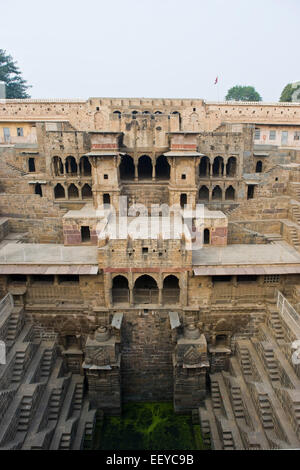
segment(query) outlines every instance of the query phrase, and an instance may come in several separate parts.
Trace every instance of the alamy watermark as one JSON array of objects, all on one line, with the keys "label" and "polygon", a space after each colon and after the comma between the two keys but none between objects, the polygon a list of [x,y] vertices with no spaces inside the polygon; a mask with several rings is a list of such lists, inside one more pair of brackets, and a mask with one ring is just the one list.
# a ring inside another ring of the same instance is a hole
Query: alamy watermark
[{"label": "alamy watermark", "polygon": [[167,204],[152,204],[150,210],[144,205],[139,203],[133,204],[128,208],[127,200],[127,196],[119,196],[119,209],[117,212],[111,204],[105,204],[96,210],[96,215],[100,220],[96,227],[96,232],[99,239],[104,239],[108,237],[111,239],[125,239],[129,237],[133,240],[140,239],[179,239],[184,240],[186,250],[198,250],[202,248],[203,244],[203,233],[206,223],[210,225],[207,219],[212,219],[224,218],[224,214],[217,212],[211,213],[205,209],[204,204],[198,204],[193,208],[190,204],[185,204],[183,208],[178,204],[170,206]]}]

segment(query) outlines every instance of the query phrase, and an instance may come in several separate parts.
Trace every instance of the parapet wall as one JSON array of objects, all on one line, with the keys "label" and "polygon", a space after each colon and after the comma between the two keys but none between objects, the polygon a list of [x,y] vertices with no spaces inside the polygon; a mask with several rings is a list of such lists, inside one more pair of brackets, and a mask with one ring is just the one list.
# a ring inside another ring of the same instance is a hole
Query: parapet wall
[{"label": "parapet wall", "polygon": [[[67,120],[78,130],[120,130],[120,124],[117,117],[112,120],[111,115],[118,110],[122,114],[131,114],[133,110],[142,113],[160,113],[156,116],[163,115],[177,115],[176,119],[182,130],[213,130],[223,122],[242,122],[265,123],[275,122],[280,123],[288,122],[298,124],[300,123],[300,103],[221,102],[206,102],[200,99],[169,99],[91,98],[87,100],[0,100],[0,119],[8,119],[15,120],[17,115],[18,120],[56,120],[60,121]],[[177,123],[173,130],[172,126],[168,131],[177,130]],[[160,119],[166,119],[161,116]]]}]

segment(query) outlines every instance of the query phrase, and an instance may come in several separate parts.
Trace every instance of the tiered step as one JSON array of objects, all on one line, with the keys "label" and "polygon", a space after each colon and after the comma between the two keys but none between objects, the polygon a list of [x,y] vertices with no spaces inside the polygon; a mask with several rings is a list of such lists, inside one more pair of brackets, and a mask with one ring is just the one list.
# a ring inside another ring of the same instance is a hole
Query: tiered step
[{"label": "tiered step", "polygon": [[201,431],[203,439],[204,444],[208,446],[212,445],[211,444],[210,433],[210,423],[208,419],[202,419],[201,424]]},{"label": "tiered step", "polygon": [[268,396],[266,393],[259,393],[258,396],[260,410],[261,414],[262,422],[264,429],[274,429],[274,425],[272,416],[272,412],[269,401]]},{"label": "tiered step", "polygon": [[292,195],[296,197],[296,199],[300,200],[300,188],[299,183],[290,183],[290,187],[291,189]]},{"label": "tiered step", "polygon": [[[91,449],[93,441],[93,437],[95,429],[96,419],[96,409],[90,409],[90,404],[86,399],[83,404],[79,421],[76,432],[76,436],[72,444],[72,449],[84,449],[82,448]],[[98,412],[98,416],[102,415],[103,420],[103,413]],[[194,411],[199,415],[198,414],[197,410]],[[199,416],[198,418],[198,424],[199,422]]]},{"label": "tiered step", "polygon": [[239,348],[240,360],[242,371],[244,376],[250,376],[252,375],[252,371],[250,357],[248,349],[245,347],[241,347]]},{"label": "tiered step", "polygon": [[[300,223],[300,206],[298,205],[292,205],[292,213],[294,218],[299,225]],[[300,190],[299,191],[300,193]]]},{"label": "tiered step", "polygon": [[10,342],[14,342],[19,332],[20,328],[23,325],[20,325],[21,320],[22,310],[21,308],[14,308],[13,311],[10,316],[9,320],[7,333],[6,337],[6,341]]},{"label": "tiered step", "polygon": [[49,403],[49,407],[48,420],[51,421],[57,421],[59,417],[59,414],[63,391],[62,388],[58,388],[60,389],[54,389],[51,394],[50,402]]},{"label": "tiered step", "polygon": [[22,169],[21,169],[10,163],[6,162],[6,165],[10,167],[12,169],[20,173],[21,176],[23,176],[29,173],[27,172]]},{"label": "tiered step", "polygon": [[274,352],[272,347],[268,346],[264,346],[264,355],[267,368],[269,375],[270,378],[272,382],[276,381],[280,381],[280,376],[277,362],[274,356]]},{"label": "tiered step", "polygon": [[289,230],[290,236],[292,243],[296,249],[297,248],[300,246],[300,243],[297,231],[296,230],[294,227],[289,226]]},{"label": "tiered step", "polygon": [[51,370],[53,362],[53,358],[55,354],[55,349],[54,347],[52,348],[46,349],[43,355],[43,357],[41,365],[41,372],[40,370],[41,377],[49,377]]},{"label": "tiered step", "polygon": [[212,405],[211,399],[209,398],[205,400],[204,406],[202,406],[198,409],[199,413],[199,417],[201,429],[204,442],[210,447],[214,450],[222,450],[223,446],[218,432],[216,420]]},{"label": "tiered step", "polygon": [[241,390],[239,386],[232,386],[231,389],[231,393],[233,409],[235,417],[235,418],[240,419],[238,418],[242,419],[245,418],[243,401],[242,398],[241,394]]},{"label": "tiered step", "polygon": [[71,434],[69,433],[63,433],[61,437],[61,438],[59,446],[59,450],[69,450],[71,445]]},{"label": "tiered step", "polygon": [[11,381],[14,383],[19,383],[21,380],[23,375],[26,353],[25,351],[17,351],[16,354],[12,375]]},{"label": "tiered step", "polygon": [[293,413],[295,417],[298,424],[297,433],[297,434],[300,439],[300,401],[297,401],[293,403]]},{"label": "tiered step", "polygon": [[224,450],[235,450],[234,442],[233,438],[232,433],[231,431],[223,431],[222,439],[223,441],[223,446]]},{"label": "tiered step", "polygon": [[214,410],[218,410],[221,409],[221,400],[219,386],[218,382],[216,380],[212,379],[211,382],[211,397],[213,405]]},{"label": "tiered step", "polygon": [[270,310],[270,325],[274,332],[274,335],[277,341],[280,340],[284,340],[284,333],[279,315],[278,311],[277,310],[275,306],[274,309]]},{"label": "tiered step", "polygon": [[81,410],[82,406],[83,398],[83,383],[77,383],[76,386],[74,395],[73,400],[73,409],[76,410]]},{"label": "tiered step", "polygon": [[22,398],[19,417],[17,432],[26,432],[28,429],[30,422],[31,411],[32,407],[33,397],[31,396],[25,396]]}]

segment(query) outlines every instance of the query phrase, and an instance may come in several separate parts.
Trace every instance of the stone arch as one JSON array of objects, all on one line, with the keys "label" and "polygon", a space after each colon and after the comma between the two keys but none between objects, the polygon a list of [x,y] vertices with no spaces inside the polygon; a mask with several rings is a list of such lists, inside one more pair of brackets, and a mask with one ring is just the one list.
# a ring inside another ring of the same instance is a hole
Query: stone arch
[{"label": "stone arch", "polygon": [[200,161],[199,168],[199,176],[202,177],[209,177],[210,173],[210,161],[208,157],[207,156],[203,156]]},{"label": "stone arch", "polygon": [[146,275],[141,275],[135,280],[133,294],[134,292],[134,303],[145,304],[158,303],[158,288],[156,280],[152,276]]},{"label": "stone arch", "polygon": [[230,157],[227,162],[226,167],[226,176],[232,177],[236,176],[237,162],[237,161],[236,157]]},{"label": "stone arch", "polygon": [[179,280],[177,276],[173,275],[168,275],[164,278],[163,283],[163,291],[162,295],[164,304],[174,304],[179,302],[180,298],[180,291]]},{"label": "stone arch", "polygon": [[199,190],[199,200],[202,201],[209,201],[209,190],[207,186],[203,185],[202,185]]},{"label": "stone arch", "polygon": [[161,155],[157,158],[155,166],[155,174],[157,179],[169,179],[170,177],[170,166],[165,155]]},{"label": "stone arch", "polygon": [[139,157],[138,162],[138,177],[141,179],[148,179],[152,178],[152,175],[153,167],[151,158],[147,155],[143,155]]},{"label": "stone arch", "polygon": [[224,161],[223,157],[219,156],[218,156],[214,158],[213,167],[213,175],[214,177],[218,177],[223,176],[224,172]]},{"label": "stone arch", "polygon": [[53,170],[55,176],[60,176],[64,174],[64,166],[62,160],[59,156],[55,156],[52,158]]},{"label": "stone arch", "polygon": [[119,110],[115,110],[114,112],[113,110],[113,114],[118,115],[119,120],[121,117],[121,112]]},{"label": "stone arch", "polygon": [[74,199],[79,198],[79,191],[76,185],[72,183],[68,188],[68,199]]},{"label": "stone arch", "polygon": [[219,319],[221,320],[218,320],[215,326],[215,331],[225,331],[229,329],[229,325],[227,321],[223,318]]},{"label": "stone arch", "polygon": [[91,199],[92,197],[92,190],[90,185],[86,183],[82,188],[81,192],[82,198],[83,199]]},{"label": "stone arch", "polygon": [[79,163],[80,173],[81,175],[86,176],[91,176],[91,165],[87,156],[82,156]]},{"label": "stone arch", "polygon": [[129,285],[127,277],[123,275],[116,275],[112,280],[112,299],[114,304],[119,303],[125,303],[129,302]]},{"label": "stone arch", "polygon": [[77,175],[78,167],[76,159],[72,156],[68,156],[66,159],[65,164],[66,174],[73,176],[71,175]]},{"label": "stone arch", "polygon": [[222,190],[218,184],[217,186],[215,186],[212,192],[212,200],[222,200]]},{"label": "stone arch", "polygon": [[225,200],[234,200],[235,198],[235,190],[233,186],[231,185],[226,189],[225,194]]},{"label": "stone arch", "polygon": [[135,175],[135,167],[133,158],[129,155],[125,154],[127,155],[122,155],[121,160],[121,162],[119,166],[120,176],[121,179],[133,179]]},{"label": "stone arch", "polygon": [[57,199],[64,199],[65,197],[65,190],[63,186],[59,183],[54,187],[54,198]]}]

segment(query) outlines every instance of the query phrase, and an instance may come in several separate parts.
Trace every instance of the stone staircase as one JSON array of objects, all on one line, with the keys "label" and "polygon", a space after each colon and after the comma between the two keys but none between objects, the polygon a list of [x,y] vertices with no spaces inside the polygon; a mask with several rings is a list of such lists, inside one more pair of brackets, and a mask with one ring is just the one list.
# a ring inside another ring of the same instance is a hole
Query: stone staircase
[{"label": "stone staircase", "polygon": [[300,206],[298,205],[293,204],[292,207],[292,214],[293,218],[297,223],[298,224],[300,225]]},{"label": "stone staircase", "polygon": [[291,244],[297,249],[299,248],[300,244],[300,243],[297,231],[294,227],[290,226],[288,228],[289,233],[289,237],[291,241]]},{"label": "stone staircase", "polygon": [[269,324],[274,333],[275,338],[277,341],[280,340],[284,340],[284,333],[279,315],[279,314],[276,307],[275,306],[273,307],[269,307],[269,311],[270,315],[269,320]]},{"label": "stone staircase", "polygon": [[60,387],[60,389],[53,389],[50,400],[49,404],[48,413],[48,420],[51,421],[57,421],[59,416],[60,406],[61,408],[62,396],[63,391]]},{"label": "stone staircase", "polygon": [[221,407],[221,400],[219,386],[218,382],[214,380],[211,380],[211,397],[214,410],[219,410]]},{"label": "stone staircase", "polygon": [[272,417],[272,413],[267,393],[259,393],[258,396],[259,406],[262,422],[264,429],[274,429],[274,425]]},{"label": "stone staircase", "polygon": [[223,431],[222,435],[223,447],[224,450],[235,450],[234,442],[232,432],[230,431]]},{"label": "stone staircase", "polygon": [[280,379],[279,371],[277,361],[275,360],[273,348],[269,346],[265,346],[264,349],[264,354],[266,365],[271,381],[274,382],[279,381]]},{"label": "stone staircase", "polygon": [[12,375],[12,382],[17,383],[15,382],[19,383],[21,381],[23,374],[25,363],[26,358],[26,354],[25,351],[17,351]]},{"label": "stone staircase", "polygon": [[289,185],[289,189],[292,197],[293,196],[295,198],[300,201],[300,183],[294,182],[290,182]]},{"label": "stone staircase", "polygon": [[231,449],[291,449],[300,448],[300,371],[294,367],[290,358],[287,354],[287,344],[285,340],[285,334],[290,338],[295,338],[295,332],[288,331],[292,324],[286,323],[284,317],[279,317],[279,313],[275,304],[268,305],[268,314],[265,322],[260,325],[258,336],[247,339],[235,339],[235,355],[229,358],[229,370],[210,374],[210,383],[211,393],[199,410],[200,423],[203,431],[211,443],[211,448]]},{"label": "stone staircase", "polygon": [[241,393],[241,390],[239,386],[232,386],[231,389],[232,405],[234,413],[236,419],[243,419],[245,418],[244,411],[244,406]]},{"label": "stone staircase", "polygon": [[23,320],[22,322],[23,317],[20,313],[21,311],[21,307],[15,307],[9,319],[7,332],[6,339],[7,342],[13,342],[16,338],[16,337],[23,325]]},{"label": "stone staircase", "polygon": [[6,165],[10,168],[14,170],[22,176],[26,175],[29,173],[27,172],[22,169],[21,169],[10,163],[6,162]]},{"label": "stone staircase", "polygon": [[89,401],[84,397],[84,377],[78,374],[66,373],[63,358],[59,356],[56,341],[47,341],[35,336],[34,329],[30,324],[24,323],[24,313],[21,307],[17,312],[13,304],[8,315],[6,306],[6,312],[2,317],[6,321],[2,329],[11,344],[5,365],[0,365],[0,450],[17,449],[78,449],[83,448],[85,436],[89,436],[90,442],[93,435],[95,426],[96,410],[91,408]]},{"label": "stone staircase", "polygon": [[56,352],[56,348],[54,343],[53,348],[47,348],[44,352],[41,364],[41,372],[40,370],[41,377],[45,377],[43,378],[49,377],[49,376],[51,372],[53,362],[55,358]]},{"label": "stone staircase", "polygon": [[17,431],[20,432],[27,432],[30,422],[30,418],[32,407],[33,402],[33,398],[32,396],[28,396],[24,395],[22,399],[19,414],[19,418]]},{"label": "stone staircase", "polygon": [[238,349],[241,362],[242,369],[244,376],[251,376],[252,374],[252,370],[251,365],[249,352],[247,348],[245,347],[239,347]]}]

